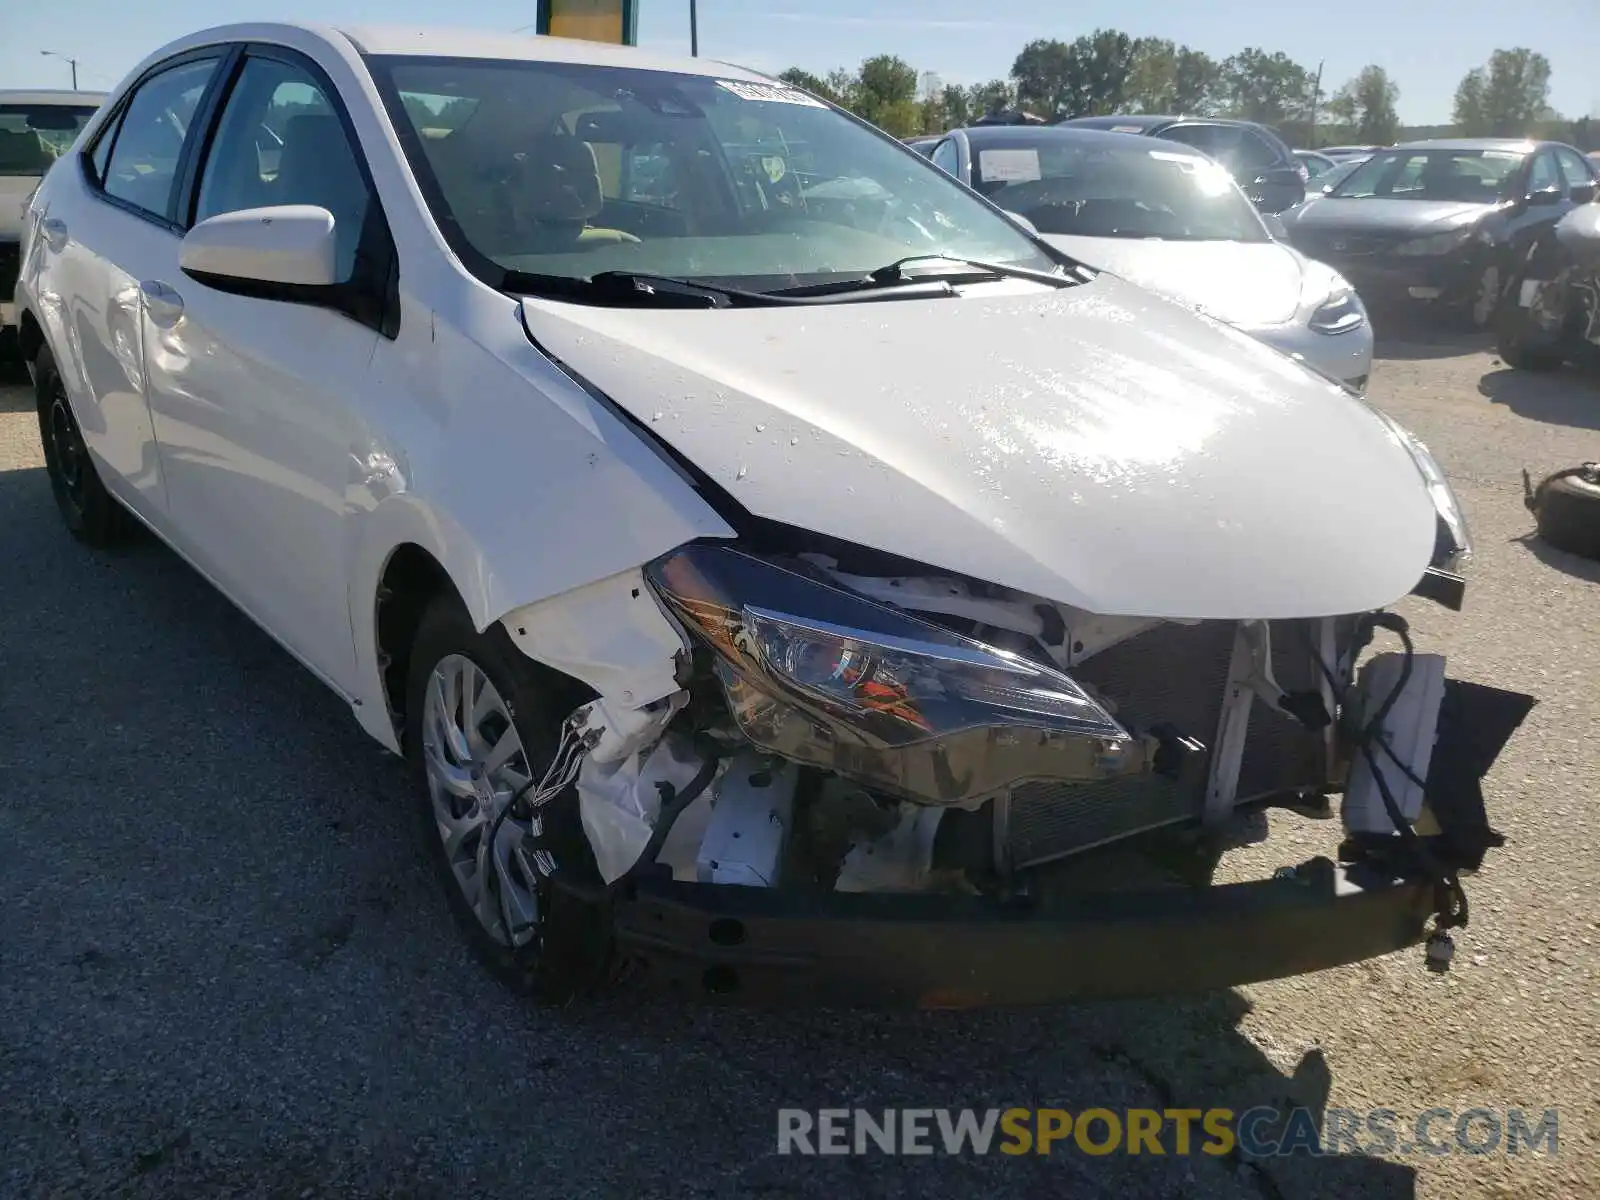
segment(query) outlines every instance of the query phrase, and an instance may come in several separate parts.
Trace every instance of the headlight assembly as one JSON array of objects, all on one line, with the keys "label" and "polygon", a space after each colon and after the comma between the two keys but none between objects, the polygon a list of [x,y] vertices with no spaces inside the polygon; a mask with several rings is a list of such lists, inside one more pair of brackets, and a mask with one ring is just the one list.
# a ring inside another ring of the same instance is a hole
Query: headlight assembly
[{"label": "headlight assembly", "polygon": [[1416,464],[1435,507],[1439,525],[1432,567],[1460,575],[1471,561],[1473,549],[1470,531],[1458,500],[1442,469],[1426,446],[1409,431],[1387,414],[1374,407],[1374,411],[1408,451]]},{"label": "headlight assembly", "polygon": [[1068,675],[1022,656],[980,643],[829,584],[729,547],[697,543],[647,566],[645,576],[662,602],[715,657],[715,669],[734,717],[747,739],[765,749],[925,803],[972,804],[1025,779],[1101,779],[1145,770],[1146,746]]},{"label": "headlight assembly", "polygon": [[1396,247],[1396,253],[1403,256],[1433,256],[1447,254],[1461,246],[1471,239],[1473,232],[1470,228],[1452,230],[1406,241]]},{"label": "headlight assembly", "polygon": [[1309,322],[1310,329],[1322,334],[1335,335],[1353,331],[1365,324],[1367,319],[1365,309],[1355,292],[1348,287],[1334,293],[1312,313]]}]

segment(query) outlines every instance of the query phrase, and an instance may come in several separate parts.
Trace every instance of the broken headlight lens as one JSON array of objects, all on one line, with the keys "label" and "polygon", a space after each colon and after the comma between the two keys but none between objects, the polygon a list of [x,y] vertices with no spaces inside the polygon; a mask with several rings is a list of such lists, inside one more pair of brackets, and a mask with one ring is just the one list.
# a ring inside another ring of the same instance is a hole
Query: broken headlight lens
[{"label": "broken headlight lens", "polygon": [[885,741],[908,741],[965,728],[1012,723],[1100,738],[1123,739],[1129,736],[1108,712],[1067,675],[1011,652],[991,647],[813,578],[727,547],[699,545],[685,548],[650,566],[646,575],[664,601],[733,669],[764,680],[799,700],[865,726]]},{"label": "broken headlight lens", "polygon": [[[1432,567],[1459,575],[1464,572],[1472,557],[1473,547],[1469,528],[1458,500],[1440,465],[1426,446],[1412,433],[1382,410],[1373,407],[1372,411],[1376,413],[1410,454],[1422,476],[1438,517],[1440,533]],[[1454,545],[1442,544],[1447,540]]]},{"label": "broken headlight lens", "polygon": [[961,802],[1027,778],[1100,778],[1120,772],[1137,743],[1104,707],[1070,677],[1044,664],[979,642],[815,578],[728,547],[705,544],[683,548],[646,567],[646,577],[662,601],[717,658],[717,672],[734,717],[749,740],[772,751],[928,802]]}]

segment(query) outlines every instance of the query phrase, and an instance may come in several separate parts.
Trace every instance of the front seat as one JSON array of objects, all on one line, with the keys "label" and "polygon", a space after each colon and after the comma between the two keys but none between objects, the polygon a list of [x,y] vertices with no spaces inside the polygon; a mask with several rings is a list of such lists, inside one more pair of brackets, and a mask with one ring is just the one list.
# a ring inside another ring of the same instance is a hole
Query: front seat
[{"label": "front seat", "polygon": [[33,176],[45,174],[55,162],[55,158],[45,147],[41,140],[33,132],[0,130],[0,173],[21,176]]},{"label": "front seat", "polygon": [[275,203],[313,205],[327,209],[335,219],[337,278],[347,280],[351,275],[369,204],[369,192],[357,166],[355,154],[336,115],[328,114],[302,114],[289,119],[284,128],[282,149],[275,187]]},{"label": "front seat", "polygon": [[542,134],[530,139],[526,151],[519,156],[518,185],[511,190],[510,197],[514,223],[523,237],[525,252],[552,253],[566,249],[640,240],[624,231],[593,226],[588,223],[604,209],[602,182],[595,153],[589,142],[567,134]]}]

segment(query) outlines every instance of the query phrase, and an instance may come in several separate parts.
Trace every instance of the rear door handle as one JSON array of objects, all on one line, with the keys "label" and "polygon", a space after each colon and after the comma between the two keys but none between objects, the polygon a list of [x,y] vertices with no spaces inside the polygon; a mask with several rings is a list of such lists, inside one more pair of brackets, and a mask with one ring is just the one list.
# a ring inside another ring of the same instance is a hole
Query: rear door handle
[{"label": "rear door handle", "polygon": [[50,250],[54,252],[60,252],[66,245],[68,238],[68,231],[66,223],[61,219],[47,217],[40,222],[40,230]]},{"label": "rear door handle", "polygon": [[156,325],[163,327],[171,327],[183,316],[184,305],[181,295],[169,285],[161,281],[146,280],[140,282],[140,290],[149,316]]}]

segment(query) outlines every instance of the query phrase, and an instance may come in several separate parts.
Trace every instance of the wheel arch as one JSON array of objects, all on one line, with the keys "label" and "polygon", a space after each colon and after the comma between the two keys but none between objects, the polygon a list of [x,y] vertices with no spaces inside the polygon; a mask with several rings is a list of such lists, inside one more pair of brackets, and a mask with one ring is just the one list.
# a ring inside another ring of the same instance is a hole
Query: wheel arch
[{"label": "wheel arch", "polygon": [[675,654],[682,646],[682,636],[644,587],[638,562],[614,570],[594,568],[569,578],[538,569],[539,547],[529,547],[512,561],[513,572],[496,571],[497,550],[449,517],[427,507],[415,496],[403,494],[392,497],[361,519],[348,600],[357,667],[357,717],[366,731],[396,753],[403,751],[404,712],[410,648],[423,613],[437,594],[453,594],[480,634],[504,621],[507,640],[528,660],[602,696],[615,696],[628,707],[646,704],[675,689]]}]

